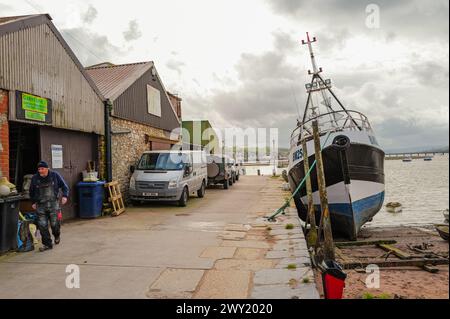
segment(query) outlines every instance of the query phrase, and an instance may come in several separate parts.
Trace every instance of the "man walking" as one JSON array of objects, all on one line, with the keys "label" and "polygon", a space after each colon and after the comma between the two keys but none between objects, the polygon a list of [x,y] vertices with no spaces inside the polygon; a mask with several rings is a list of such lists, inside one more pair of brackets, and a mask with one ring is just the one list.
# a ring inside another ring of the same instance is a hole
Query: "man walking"
[{"label": "man walking", "polygon": [[50,219],[50,225],[56,244],[60,244],[60,222],[58,214],[60,208],[58,198],[59,191],[62,191],[61,205],[65,205],[67,201],[69,193],[69,189],[66,183],[58,172],[49,170],[48,164],[44,161],[38,162],[38,173],[32,177],[30,188],[30,196],[33,203],[32,208],[37,211],[38,226],[42,239],[43,246],[39,250],[42,252],[53,248],[52,241],[48,227],[48,222]]}]

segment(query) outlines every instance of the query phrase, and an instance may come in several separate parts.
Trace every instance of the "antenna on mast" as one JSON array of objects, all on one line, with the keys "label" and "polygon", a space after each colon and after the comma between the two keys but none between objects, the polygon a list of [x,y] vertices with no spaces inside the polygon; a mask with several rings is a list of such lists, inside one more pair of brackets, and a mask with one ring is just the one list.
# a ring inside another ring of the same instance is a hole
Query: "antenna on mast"
[{"label": "antenna on mast", "polygon": [[312,41],[309,36],[309,32],[306,32],[307,37],[307,41],[302,40],[302,44],[304,45],[307,44],[309,49],[311,59],[313,68],[313,72],[312,73],[309,69],[308,72],[309,75],[317,74],[321,73],[323,71],[321,67],[319,68],[318,68],[316,63],[314,54],[312,46],[312,42],[313,43],[317,41],[316,37],[313,37]]},{"label": "antenna on mast", "polygon": [[[308,45],[313,71],[308,70],[308,74],[313,76],[311,83],[307,84],[306,88],[309,93],[317,91],[320,91],[322,96],[323,101],[320,103],[326,106],[329,112],[333,112],[330,99],[326,94],[325,90],[331,88],[331,80],[329,79],[323,81],[319,74],[323,72],[322,67],[318,68],[312,46],[312,43],[317,42],[316,37],[310,38],[309,33],[310,32],[306,32],[307,39],[306,41],[302,40],[302,45]],[[317,115],[316,111],[319,109],[318,106],[314,106],[312,102],[312,106],[311,108],[313,117]],[[336,119],[334,114],[331,115],[335,123],[337,124]]]}]

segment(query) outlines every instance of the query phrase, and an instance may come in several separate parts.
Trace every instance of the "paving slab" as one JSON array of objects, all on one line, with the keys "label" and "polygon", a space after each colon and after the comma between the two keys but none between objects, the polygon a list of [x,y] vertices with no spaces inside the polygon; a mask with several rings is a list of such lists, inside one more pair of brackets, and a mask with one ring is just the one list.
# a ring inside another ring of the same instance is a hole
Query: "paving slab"
[{"label": "paving slab", "polygon": [[216,260],[218,259],[231,258],[233,257],[236,251],[236,247],[209,247],[204,250],[200,256],[202,258],[208,258]]},{"label": "paving slab", "polygon": [[300,239],[304,239],[304,238],[303,234],[297,233],[295,234],[291,234],[293,235],[288,234],[278,235],[273,236],[274,240],[287,240]]},{"label": "paving slab", "polygon": [[251,278],[251,271],[223,270],[208,270],[205,274],[198,289],[194,295],[194,299],[244,299],[248,297]]},{"label": "paving slab", "polygon": [[256,285],[284,284],[289,284],[293,280],[300,281],[304,275],[308,272],[309,268],[305,267],[303,268],[298,268],[294,270],[280,269],[269,269],[261,270],[256,272],[254,277],[253,282]]},{"label": "paving slab", "polygon": [[201,279],[204,274],[204,270],[184,269],[166,269],[161,275],[150,287],[146,297],[157,299],[165,298],[178,299],[185,299],[191,297]]},{"label": "paving slab", "polygon": [[245,240],[254,241],[263,241],[267,240],[267,236],[257,235],[246,235],[245,238]]},{"label": "paving slab", "polygon": [[320,296],[316,287],[315,284],[303,284],[295,288],[285,284],[283,285],[267,285],[255,286],[251,294],[251,299],[320,299]]},{"label": "paving slab", "polygon": [[294,265],[298,268],[311,266],[310,258],[292,258],[287,257],[289,258],[284,258],[279,260],[276,265],[275,268],[280,268],[284,269],[287,268],[288,265]]},{"label": "paving slab", "polygon": [[266,254],[266,258],[269,259],[279,259],[283,258],[294,257],[292,252],[287,251],[278,250],[276,251],[268,251]]},{"label": "paving slab", "polygon": [[293,255],[298,258],[309,258],[310,256],[309,252],[307,250],[303,249],[298,249],[300,250],[295,249],[293,252]]},{"label": "paving slab", "polygon": [[234,256],[235,259],[254,260],[263,258],[267,250],[265,249],[254,248],[250,248],[240,247],[242,248],[237,248],[236,252]]},{"label": "paving slab", "polygon": [[245,224],[230,224],[225,227],[225,231],[231,231],[246,232],[250,230],[252,228],[251,225]]},{"label": "paving slab", "polygon": [[274,267],[276,261],[264,259],[254,260],[250,260],[228,259],[218,260],[215,264],[215,269],[222,270],[228,269],[231,270],[239,270],[258,271],[264,269],[270,269]]},{"label": "paving slab", "polygon": [[0,299],[82,299],[86,298],[93,299],[142,299],[147,298],[146,293],[150,284],[155,281],[164,269],[162,268],[140,267],[102,266],[84,265],[78,265],[80,278],[79,287],[70,289],[66,286],[67,272],[67,264],[42,264],[18,263],[0,263]]},{"label": "paving slab", "polygon": [[232,231],[226,231],[217,236],[219,237],[218,238],[229,240],[240,240],[245,238],[247,234],[246,232]]},{"label": "paving slab", "polygon": [[224,240],[221,245],[225,247],[237,247],[256,248],[270,248],[270,244],[266,242],[254,241],[249,241],[245,240],[241,241],[225,240]]}]

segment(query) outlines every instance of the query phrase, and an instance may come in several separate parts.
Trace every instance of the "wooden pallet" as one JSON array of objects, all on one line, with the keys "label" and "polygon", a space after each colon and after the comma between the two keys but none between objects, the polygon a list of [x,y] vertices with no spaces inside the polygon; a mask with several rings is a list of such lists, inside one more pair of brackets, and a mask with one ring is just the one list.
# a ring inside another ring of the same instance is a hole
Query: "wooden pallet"
[{"label": "wooden pallet", "polygon": [[114,216],[118,216],[124,212],[125,212],[125,208],[120,188],[118,181],[114,181],[112,182],[104,184],[106,185],[104,186],[108,188],[109,199],[108,199],[112,206],[112,211],[111,215]]}]

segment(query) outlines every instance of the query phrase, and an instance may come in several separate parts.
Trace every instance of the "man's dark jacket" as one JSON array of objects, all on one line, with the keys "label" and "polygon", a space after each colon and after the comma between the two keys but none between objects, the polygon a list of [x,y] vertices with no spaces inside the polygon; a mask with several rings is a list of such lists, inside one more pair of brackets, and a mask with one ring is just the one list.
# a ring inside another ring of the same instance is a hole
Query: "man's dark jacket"
[{"label": "man's dark jacket", "polygon": [[39,194],[38,185],[41,183],[45,183],[49,181],[49,179],[53,181],[55,197],[57,197],[60,189],[62,190],[63,197],[68,198],[69,194],[69,188],[64,180],[58,172],[49,170],[48,177],[41,177],[38,173],[33,176],[31,181],[30,190],[30,197],[33,203],[37,203],[39,200]]}]

